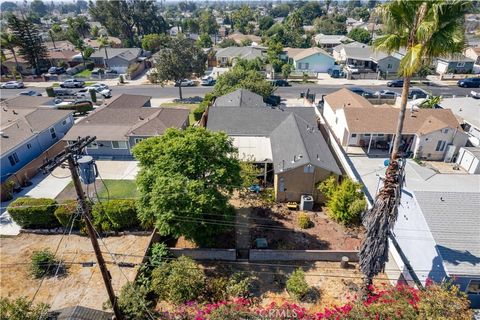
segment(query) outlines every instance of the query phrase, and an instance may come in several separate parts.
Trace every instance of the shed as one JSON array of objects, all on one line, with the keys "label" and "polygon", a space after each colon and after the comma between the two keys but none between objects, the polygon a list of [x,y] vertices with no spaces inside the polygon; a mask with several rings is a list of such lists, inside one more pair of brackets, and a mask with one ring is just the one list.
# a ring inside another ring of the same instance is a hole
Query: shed
[{"label": "shed", "polygon": [[456,163],[470,174],[480,174],[480,147],[463,147],[460,148]]}]

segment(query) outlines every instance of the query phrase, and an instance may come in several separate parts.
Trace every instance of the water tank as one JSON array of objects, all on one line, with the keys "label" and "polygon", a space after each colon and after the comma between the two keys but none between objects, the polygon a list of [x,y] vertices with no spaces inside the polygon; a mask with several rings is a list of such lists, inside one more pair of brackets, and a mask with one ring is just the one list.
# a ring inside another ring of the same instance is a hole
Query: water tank
[{"label": "water tank", "polygon": [[79,171],[80,180],[86,185],[91,184],[95,182],[95,179],[98,175],[98,171],[93,159],[91,156],[82,156],[77,160]]},{"label": "water tank", "polygon": [[300,210],[305,211],[309,211],[313,210],[314,200],[312,196],[310,195],[302,195],[301,197],[300,206]]}]

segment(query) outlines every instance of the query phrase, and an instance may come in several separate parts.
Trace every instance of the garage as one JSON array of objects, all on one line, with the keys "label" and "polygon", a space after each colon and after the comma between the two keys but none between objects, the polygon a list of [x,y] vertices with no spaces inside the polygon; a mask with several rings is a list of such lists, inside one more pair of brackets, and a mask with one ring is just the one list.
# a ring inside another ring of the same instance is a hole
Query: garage
[{"label": "garage", "polygon": [[457,159],[457,164],[466,171],[471,174],[480,174],[480,147],[461,147]]}]

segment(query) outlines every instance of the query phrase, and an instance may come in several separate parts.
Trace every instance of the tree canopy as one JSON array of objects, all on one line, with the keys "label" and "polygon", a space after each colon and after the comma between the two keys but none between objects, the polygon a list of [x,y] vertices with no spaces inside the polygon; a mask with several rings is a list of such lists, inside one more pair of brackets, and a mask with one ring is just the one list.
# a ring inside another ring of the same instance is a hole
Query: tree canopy
[{"label": "tree canopy", "polygon": [[[237,157],[237,150],[225,133],[212,132],[200,127],[189,127],[185,130],[168,129],[162,136],[146,139],[135,146],[133,150],[134,157],[140,162],[140,171],[137,178],[137,183],[140,193],[138,208],[140,220],[147,224],[154,224],[161,235],[182,236],[201,245],[210,245],[215,235],[227,228],[225,223],[232,220],[234,212],[228,203],[228,193],[241,186],[240,163]],[[217,223],[210,223],[213,219]]]},{"label": "tree canopy", "polygon": [[371,35],[370,32],[369,32],[363,28],[354,28],[348,33],[348,37],[358,42],[365,43],[365,44],[369,43],[371,39]]},{"label": "tree canopy", "polygon": [[142,48],[145,50],[150,51],[154,53],[160,50],[161,48],[168,47],[170,41],[170,37],[168,35],[162,34],[146,34],[142,39]]}]

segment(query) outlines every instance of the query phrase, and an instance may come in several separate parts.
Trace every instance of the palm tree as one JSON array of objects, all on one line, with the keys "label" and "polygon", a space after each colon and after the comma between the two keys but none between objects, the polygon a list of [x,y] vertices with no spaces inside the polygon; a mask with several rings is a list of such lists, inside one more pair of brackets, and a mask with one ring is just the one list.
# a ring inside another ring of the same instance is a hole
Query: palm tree
[{"label": "palm tree", "polygon": [[101,36],[98,41],[100,45],[100,49],[103,48],[105,53],[104,66],[106,70],[108,67],[107,63],[108,57],[107,47],[109,46],[108,36]]},{"label": "palm tree", "polygon": [[86,34],[90,31],[90,25],[88,22],[87,18],[83,16],[80,16],[75,19],[75,28],[77,31],[77,32],[81,33],[83,38],[86,38]]},{"label": "palm tree", "polygon": [[439,96],[430,96],[419,105],[420,108],[426,108],[426,109],[430,108],[435,108],[441,101],[441,97]]},{"label": "palm tree", "polygon": [[55,39],[54,37],[54,33],[52,29],[51,28],[48,32],[53,44],[54,49],[56,49]]},{"label": "palm tree", "polygon": [[1,36],[1,47],[4,48],[8,48],[12,54],[13,57],[15,62],[15,71],[19,73],[22,80],[23,80],[23,77],[21,72],[19,66],[17,58],[15,51],[15,47],[17,44],[17,40],[15,36],[11,33],[4,32]]},{"label": "palm tree", "polygon": [[464,44],[464,32],[463,23],[464,15],[468,10],[470,5],[467,1],[457,0],[428,0],[422,1],[400,0],[393,0],[382,5],[378,9],[386,27],[385,35],[375,40],[374,45],[375,49],[391,53],[404,48],[406,52],[400,63],[399,74],[403,76],[404,82],[402,93],[400,110],[392,152],[383,187],[376,196],[374,205],[364,216],[364,224],[366,228],[366,236],[360,248],[360,268],[365,278],[365,293],[369,292],[368,288],[372,281],[373,277],[383,270],[388,257],[388,236],[397,217],[397,208],[400,198],[402,183],[404,161],[399,161],[399,150],[411,78],[420,68],[424,64],[428,64],[431,59],[437,57],[444,57],[462,51]]}]

